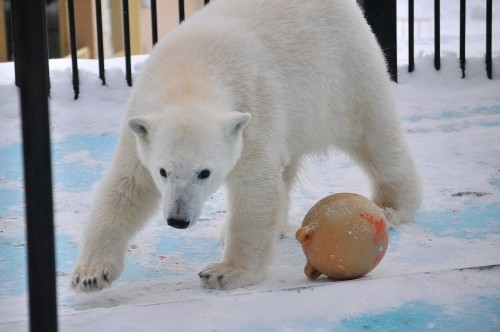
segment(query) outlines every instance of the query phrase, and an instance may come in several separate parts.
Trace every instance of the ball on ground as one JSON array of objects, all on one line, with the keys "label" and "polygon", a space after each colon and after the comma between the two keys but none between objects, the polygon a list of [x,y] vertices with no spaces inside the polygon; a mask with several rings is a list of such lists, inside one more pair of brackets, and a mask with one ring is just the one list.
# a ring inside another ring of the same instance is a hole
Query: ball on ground
[{"label": "ball on ground", "polygon": [[304,271],[308,278],[315,279],[323,274],[334,279],[341,280],[358,278],[372,271],[380,262],[384,256],[388,246],[388,227],[382,209],[369,199],[357,194],[349,193],[340,193],[325,197],[314,205],[305,216],[302,226],[296,233],[297,240],[301,243],[307,262]]}]

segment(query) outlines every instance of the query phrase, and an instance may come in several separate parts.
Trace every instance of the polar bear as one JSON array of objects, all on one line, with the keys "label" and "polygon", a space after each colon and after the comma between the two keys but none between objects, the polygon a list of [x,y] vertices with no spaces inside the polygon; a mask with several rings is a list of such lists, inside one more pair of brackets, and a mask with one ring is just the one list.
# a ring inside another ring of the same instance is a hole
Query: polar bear
[{"label": "polar bear", "polygon": [[227,186],[229,203],[224,252],[221,262],[209,265],[199,273],[202,284],[208,288],[228,289],[253,285],[264,278],[278,233],[287,220],[289,195],[305,157],[322,154],[333,148],[343,150],[361,165],[371,180],[374,201],[385,209],[388,219],[394,224],[411,221],[420,203],[420,188],[415,167],[399,127],[391,85],[381,51],[356,2],[352,0],[216,0],[175,29],[160,41],[144,64],[129,101],[128,111],[112,163],[102,182],[85,228],[79,258],[72,277],[72,287],[85,291],[99,290],[111,284],[121,273],[129,240],[161,206],[165,221],[171,226],[182,229],[195,225],[207,198],[224,182]]}]

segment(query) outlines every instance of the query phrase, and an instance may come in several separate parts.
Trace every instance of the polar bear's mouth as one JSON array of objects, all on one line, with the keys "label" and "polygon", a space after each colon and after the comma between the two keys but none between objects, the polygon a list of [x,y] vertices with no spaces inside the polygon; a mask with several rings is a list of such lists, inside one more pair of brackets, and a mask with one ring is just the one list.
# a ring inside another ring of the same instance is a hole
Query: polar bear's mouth
[{"label": "polar bear's mouth", "polygon": [[167,224],[172,227],[179,229],[185,229],[189,227],[190,223],[190,221],[188,221],[180,219],[172,218],[168,218],[167,220]]}]

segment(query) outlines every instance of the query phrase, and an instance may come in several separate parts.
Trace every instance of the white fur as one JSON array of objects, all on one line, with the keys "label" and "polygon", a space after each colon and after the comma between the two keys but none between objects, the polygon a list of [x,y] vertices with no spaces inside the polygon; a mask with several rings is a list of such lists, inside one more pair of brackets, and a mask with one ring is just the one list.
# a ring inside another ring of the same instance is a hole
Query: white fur
[{"label": "white fur", "polygon": [[[83,245],[73,277],[73,286],[86,291],[102,289],[118,277],[122,270],[128,241],[156,210],[161,201],[165,219],[195,224],[206,199],[224,181],[228,185],[229,213],[224,257],[220,263],[210,265],[199,274],[203,284],[211,288],[229,288],[242,287],[259,282],[264,276],[279,228],[286,223],[289,194],[303,159],[309,155],[326,153],[332,146],[341,149],[356,159],[371,178],[374,201],[386,210],[393,224],[411,221],[420,203],[420,188],[414,166],[399,128],[391,88],[381,50],[354,0],[217,0],[167,35],[154,49],[134,87],[127,116],[112,166],[104,178],[83,237]],[[203,170],[210,170],[210,177],[203,179],[198,178]]]}]

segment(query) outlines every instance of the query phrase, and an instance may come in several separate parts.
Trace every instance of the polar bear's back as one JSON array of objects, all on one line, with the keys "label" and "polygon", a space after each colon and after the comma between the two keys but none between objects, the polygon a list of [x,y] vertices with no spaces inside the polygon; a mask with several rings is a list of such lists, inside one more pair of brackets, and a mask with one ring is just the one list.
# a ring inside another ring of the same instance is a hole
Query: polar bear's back
[{"label": "polar bear's back", "polygon": [[[385,99],[388,103],[385,114],[376,115],[380,121],[393,116],[393,109],[385,63],[382,53],[356,2],[351,0],[216,0],[194,15],[160,42],[151,55],[149,66],[157,66],[144,72],[151,73],[144,84],[151,87],[143,90],[152,91],[161,86],[163,90],[155,95],[164,96],[164,77],[186,76],[186,71],[179,75],[178,70],[185,70],[207,73],[207,67],[216,68],[216,80],[243,86],[236,93],[248,93],[243,99],[253,99],[254,109],[243,110],[250,112],[269,112],[273,107],[273,113],[253,118],[253,122],[260,118],[267,122],[274,122],[284,126],[274,130],[285,130],[286,141],[297,151],[289,151],[296,155],[323,151],[333,143],[343,141],[353,123],[360,120],[369,121],[359,105]],[[266,76],[267,89],[275,100],[272,108],[264,104],[265,96],[258,96],[250,91],[263,83],[262,75]],[[213,84],[214,79],[208,79],[204,84],[197,75],[200,86]],[[180,63],[189,63],[190,68],[183,67]],[[158,68],[159,61],[165,63]],[[197,71],[194,66],[202,68]]]},{"label": "polar bear's back", "polygon": [[[243,28],[256,34],[258,39],[262,42],[272,62],[268,67],[278,75],[287,110],[286,119],[291,147],[299,149],[296,154],[309,153],[313,150],[324,151],[322,146],[333,141],[339,143],[345,140],[337,138],[347,136],[356,121],[376,121],[370,118],[371,114],[363,114],[363,103],[386,103],[388,105],[376,108],[386,109],[384,114],[376,114],[377,121],[384,121],[388,118],[394,118],[393,102],[384,57],[372,32],[355,0],[273,0],[216,0],[212,5],[207,7],[207,15],[241,22]],[[296,142],[292,142],[296,138],[300,139]]]},{"label": "polar bear's back", "polygon": [[[338,60],[349,61],[350,67],[358,57],[365,57],[363,50],[369,52],[369,57],[373,58],[373,49],[379,49],[376,41],[364,19],[360,9],[354,0],[217,0],[212,3],[199,14],[201,21],[206,20],[207,25],[219,21],[233,21],[238,29],[251,31],[276,58],[277,62],[289,66],[290,64],[308,67],[313,63],[317,68],[322,62],[338,64]],[[375,54],[378,62],[381,54]]]}]

